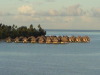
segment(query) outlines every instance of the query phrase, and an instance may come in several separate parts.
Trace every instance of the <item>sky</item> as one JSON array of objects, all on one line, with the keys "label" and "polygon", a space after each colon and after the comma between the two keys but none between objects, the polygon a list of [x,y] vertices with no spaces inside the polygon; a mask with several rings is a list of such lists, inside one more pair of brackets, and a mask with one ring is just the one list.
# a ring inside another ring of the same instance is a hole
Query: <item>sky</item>
[{"label": "sky", "polygon": [[30,26],[28,25],[33,24],[34,28],[35,26],[36,28],[39,23],[44,29],[66,29],[83,30],[100,30],[100,0],[0,0],[0,23],[6,24],[8,25],[12,25],[14,24],[18,26]]}]

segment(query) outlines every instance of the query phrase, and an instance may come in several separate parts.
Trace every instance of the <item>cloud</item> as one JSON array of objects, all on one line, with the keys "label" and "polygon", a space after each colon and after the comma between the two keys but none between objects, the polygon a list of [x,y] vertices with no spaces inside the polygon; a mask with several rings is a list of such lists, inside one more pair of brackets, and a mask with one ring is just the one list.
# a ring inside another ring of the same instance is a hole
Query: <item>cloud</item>
[{"label": "cloud", "polygon": [[[18,12],[20,15],[31,16],[80,16],[85,17],[83,16],[87,17],[86,16],[90,17],[88,16],[92,17],[90,16],[95,17],[100,17],[100,8],[93,8],[90,10],[84,10],[82,9],[80,4],[76,4],[65,8],[61,8],[63,9],[61,10],[50,9],[46,11],[47,10],[43,11],[38,11],[34,10],[32,6],[26,5],[24,5],[18,8]],[[8,13],[6,13],[6,15],[10,15],[10,16],[14,14]],[[1,16],[1,12],[0,14]]]},{"label": "cloud", "polygon": [[24,15],[35,15],[36,11],[30,6],[26,5],[24,5],[18,8],[18,10],[19,14]]},{"label": "cloud", "polygon": [[8,12],[1,12],[0,10],[0,16],[14,16],[15,14]]},{"label": "cloud", "polygon": [[58,14],[59,12],[55,10],[49,10],[49,12],[48,13],[53,16],[59,15]]},{"label": "cloud", "polygon": [[93,8],[92,10],[91,8],[92,16],[96,17],[100,17],[100,8]]},{"label": "cloud", "polygon": [[54,23],[65,23],[74,25],[72,24],[76,23],[74,24],[79,24],[80,22],[84,23],[84,22],[88,23],[92,23],[90,22],[93,21],[92,17],[90,16],[94,13],[99,13],[99,9],[94,9],[96,10],[92,9],[91,11],[89,10],[84,10],[82,9],[80,4],[75,4],[77,5],[73,5],[65,8],[62,8],[62,10],[51,9],[43,11],[39,11],[38,9],[38,11],[34,10],[32,6],[26,5],[24,5],[18,8],[18,15],[17,15],[13,18],[19,22],[23,22],[22,23],[26,22],[31,23],[51,23],[49,24]]},{"label": "cloud", "polygon": [[62,10],[49,9],[48,11],[42,11],[40,12],[41,13],[37,12],[37,15],[44,16],[81,16],[86,15],[86,11],[82,9],[80,4],[75,4],[77,5],[73,5],[65,8],[62,8]]},{"label": "cloud", "polygon": [[68,17],[64,17],[63,20],[66,22],[72,22],[74,19],[74,17],[70,16],[66,16]]},{"label": "cloud", "polygon": [[[47,11],[35,11],[32,6],[26,5],[24,5],[18,8],[18,11],[19,15],[15,16],[15,19],[20,19],[24,21],[28,21],[31,20],[29,21],[39,22],[37,21],[41,22],[39,21],[44,22],[59,22],[57,21],[62,22],[72,22],[74,20],[74,16],[83,16],[85,11],[84,11],[81,9],[79,4],[75,4],[77,5],[70,6],[66,8],[64,8],[64,11],[52,9],[50,9]],[[82,17],[83,19],[85,18],[83,17]]]},{"label": "cloud", "polygon": [[63,16],[81,16],[85,14],[85,10],[84,12],[82,8],[79,7],[82,5],[78,4],[75,4],[77,5],[73,5],[66,8],[64,10],[62,13]]},{"label": "cloud", "polygon": [[86,15],[86,11],[83,10],[80,6],[80,4],[75,4],[77,5],[73,5],[66,8],[63,8],[63,10],[60,10],[50,9],[47,11],[40,11],[36,12],[32,7],[33,6],[25,5],[24,5],[18,8],[18,10],[19,14],[29,16],[33,16],[31,15],[35,16],[33,15],[38,16],[81,16]]},{"label": "cloud", "polygon": [[86,11],[82,9],[80,4],[75,4],[77,5],[73,5],[65,8],[62,8],[62,10],[59,10],[51,9],[45,12],[39,13],[40,14],[43,16],[81,16],[86,15]]},{"label": "cloud", "polygon": [[41,11],[36,13],[37,16],[60,16],[59,11],[53,10],[55,9],[51,9],[47,11]]}]

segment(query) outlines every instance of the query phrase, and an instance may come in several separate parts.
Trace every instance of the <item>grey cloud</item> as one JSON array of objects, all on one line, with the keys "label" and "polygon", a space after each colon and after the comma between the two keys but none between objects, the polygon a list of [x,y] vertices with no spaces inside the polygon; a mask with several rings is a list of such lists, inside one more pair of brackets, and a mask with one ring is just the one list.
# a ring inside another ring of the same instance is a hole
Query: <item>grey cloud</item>
[{"label": "grey cloud", "polygon": [[15,16],[16,14],[8,12],[4,13],[5,12],[0,12],[0,16]]},{"label": "grey cloud", "polygon": [[7,16],[15,16],[17,14],[12,13],[8,13],[10,12],[4,14]]}]

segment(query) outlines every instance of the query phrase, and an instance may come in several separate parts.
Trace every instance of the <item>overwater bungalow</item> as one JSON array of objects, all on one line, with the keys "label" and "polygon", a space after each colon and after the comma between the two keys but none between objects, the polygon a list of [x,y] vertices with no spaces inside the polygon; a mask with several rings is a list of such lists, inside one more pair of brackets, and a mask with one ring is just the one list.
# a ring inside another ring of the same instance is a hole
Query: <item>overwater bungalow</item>
[{"label": "overwater bungalow", "polygon": [[48,36],[46,38],[46,42],[47,44],[51,44],[52,42],[51,38]]},{"label": "overwater bungalow", "polygon": [[16,37],[14,40],[15,43],[19,43],[20,41],[19,42],[19,37]]},{"label": "overwater bungalow", "polygon": [[12,38],[11,37],[7,37],[9,38],[6,38],[6,42],[8,43],[12,42]]},{"label": "overwater bungalow", "polygon": [[75,36],[71,36],[70,38],[69,36],[69,42],[75,42],[76,41],[76,37]]},{"label": "overwater bungalow", "polygon": [[90,42],[90,38],[88,36],[84,36],[87,38],[87,42]]},{"label": "overwater bungalow", "polygon": [[60,42],[61,42],[61,40],[62,36],[59,36],[57,37]]},{"label": "overwater bungalow", "polygon": [[82,39],[83,42],[90,42],[90,38],[87,36],[83,36]]},{"label": "overwater bungalow", "polygon": [[62,37],[61,38],[61,43],[68,43],[69,41],[69,37],[68,36],[64,36]]},{"label": "overwater bungalow", "polygon": [[76,42],[80,42],[78,43],[83,42],[82,40],[82,38],[83,37],[80,36],[76,37]]},{"label": "overwater bungalow", "polygon": [[31,43],[36,43],[37,42],[35,37],[34,36],[31,40]]},{"label": "overwater bungalow", "polygon": [[52,40],[53,45],[54,44],[56,44],[60,43],[60,42],[56,36],[54,36]]},{"label": "overwater bungalow", "polygon": [[49,36],[51,39],[52,40],[56,37],[58,36]]},{"label": "overwater bungalow", "polygon": [[28,38],[24,37],[22,41],[24,42],[22,43],[28,43]]},{"label": "overwater bungalow", "polygon": [[37,42],[35,37],[33,36],[31,36],[30,39],[27,40],[32,43],[36,43]]},{"label": "overwater bungalow", "polygon": [[38,43],[45,43],[45,39],[46,40],[44,37],[40,36],[39,38],[38,36]]}]

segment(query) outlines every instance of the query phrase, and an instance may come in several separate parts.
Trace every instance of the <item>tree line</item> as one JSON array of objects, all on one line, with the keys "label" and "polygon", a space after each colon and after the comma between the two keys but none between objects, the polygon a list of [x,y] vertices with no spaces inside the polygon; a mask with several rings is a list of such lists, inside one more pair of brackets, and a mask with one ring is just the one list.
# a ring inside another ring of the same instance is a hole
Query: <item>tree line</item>
[{"label": "tree line", "polygon": [[26,26],[17,27],[17,25],[14,25],[10,26],[12,25],[7,25],[0,23],[0,39],[4,39],[8,37],[14,38],[22,36],[24,37],[28,37],[32,36],[37,37],[43,35],[43,36],[46,35],[46,31],[42,28],[40,24],[38,25],[38,29],[34,28],[32,24],[28,27]]}]

